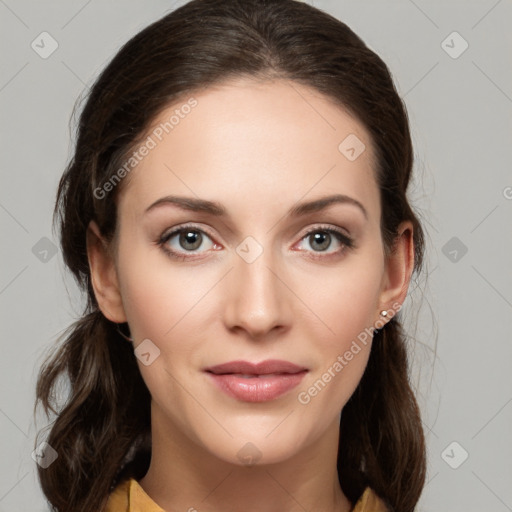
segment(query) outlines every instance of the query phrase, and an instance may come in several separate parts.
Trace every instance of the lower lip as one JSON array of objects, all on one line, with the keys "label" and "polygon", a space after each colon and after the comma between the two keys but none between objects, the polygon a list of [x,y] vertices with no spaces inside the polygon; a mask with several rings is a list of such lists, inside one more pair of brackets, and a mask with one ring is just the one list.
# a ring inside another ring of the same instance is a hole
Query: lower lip
[{"label": "lower lip", "polygon": [[299,385],[307,371],[305,370],[294,374],[284,374],[269,376],[262,376],[247,378],[242,377],[231,374],[224,374],[220,375],[207,372],[210,377],[217,386],[228,395],[239,400],[250,402],[262,402],[274,400],[283,395],[295,387]]}]

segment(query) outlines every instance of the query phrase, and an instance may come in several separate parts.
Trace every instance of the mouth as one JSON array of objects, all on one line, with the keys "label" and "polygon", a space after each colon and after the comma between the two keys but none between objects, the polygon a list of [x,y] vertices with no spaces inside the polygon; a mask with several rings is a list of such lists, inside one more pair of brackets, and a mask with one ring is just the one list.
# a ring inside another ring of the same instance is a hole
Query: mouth
[{"label": "mouth", "polygon": [[258,363],[252,363],[244,361],[235,361],[210,367],[204,370],[216,386],[227,395],[237,400],[247,402],[264,402],[274,400],[282,396],[298,385],[309,370],[306,368],[287,361],[277,360],[269,360]]},{"label": "mouth", "polygon": [[250,377],[257,376],[271,375],[294,374],[304,371],[308,371],[306,367],[295,364],[288,361],[280,360],[268,360],[257,363],[250,363],[252,362],[238,360],[225,363],[206,368],[205,371],[218,375],[226,374],[230,374]]},{"label": "mouth", "polygon": [[[216,374],[212,372],[209,372],[215,375],[223,376],[230,375],[237,377],[246,379],[261,378],[271,378],[277,376],[294,375],[296,374],[286,373],[282,373],[260,374],[244,374],[232,373]],[[301,372],[296,372],[299,373]]]}]

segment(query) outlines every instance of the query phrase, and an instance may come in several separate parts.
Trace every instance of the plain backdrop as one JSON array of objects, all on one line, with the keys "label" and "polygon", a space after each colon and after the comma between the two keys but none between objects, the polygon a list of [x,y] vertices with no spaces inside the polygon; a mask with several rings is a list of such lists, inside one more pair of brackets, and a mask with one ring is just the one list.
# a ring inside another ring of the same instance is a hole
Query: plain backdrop
[{"label": "plain backdrop", "polygon": [[[413,337],[411,343],[412,378],[423,413],[429,456],[427,483],[418,510],[427,512],[512,512],[512,341],[512,237],[511,115],[512,111],[512,3],[508,0],[453,1],[399,0],[315,0],[309,2],[348,24],[388,65],[408,109],[415,152],[415,181],[410,194],[428,232],[427,278],[415,285],[404,310]],[[1,74],[0,82],[1,152],[0,222],[2,231],[0,289],[1,333],[0,410],[0,512],[36,512],[49,510],[37,482],[33,453],[36,429],[32,415],[36,374],[48,348],[81,310],[81,298],[71,278],[66,274],[58,244],[50,225],[57,183],[72,152],[72,109],[78,97],[84,94],[121,45],[144,27],[185,2],[70,0],[63,1],[0,0]],[[37,429],[47,424],[40,415]]]}]

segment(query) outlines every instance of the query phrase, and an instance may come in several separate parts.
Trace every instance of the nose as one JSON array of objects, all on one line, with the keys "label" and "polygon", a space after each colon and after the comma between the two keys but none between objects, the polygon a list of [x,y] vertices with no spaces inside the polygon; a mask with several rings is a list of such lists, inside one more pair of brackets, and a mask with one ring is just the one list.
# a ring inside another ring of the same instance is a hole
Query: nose
[{"label": "nose", "polygon": [[286,279],[272,255],[271,250],[265,250],[252,262],[247,261],[234,252],[234,267],[227,277],[224,284],[225,288],[224,320],[226,327],[231,331],[243,332],[247,338],[260,340],[265,337],[281,332],[289,327],[291,319],[291,298],[292,294],[285,284]]}]

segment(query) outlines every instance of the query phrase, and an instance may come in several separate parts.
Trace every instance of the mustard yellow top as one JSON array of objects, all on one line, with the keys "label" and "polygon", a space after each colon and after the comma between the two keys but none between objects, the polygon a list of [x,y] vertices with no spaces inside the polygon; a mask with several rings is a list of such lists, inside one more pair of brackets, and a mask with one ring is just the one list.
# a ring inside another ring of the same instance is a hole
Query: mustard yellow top
[{"label": "mustard yellow top", "polygon": [[[120,483],[114,490],[109,497],[104,512],[165,512],[162,508],[157,505],[145,492],[138,482],[133,477]],[[374,492],[370,487],[367,487],[353,508],[351,512],[387,512],[387,508],[384,503]]]}]

